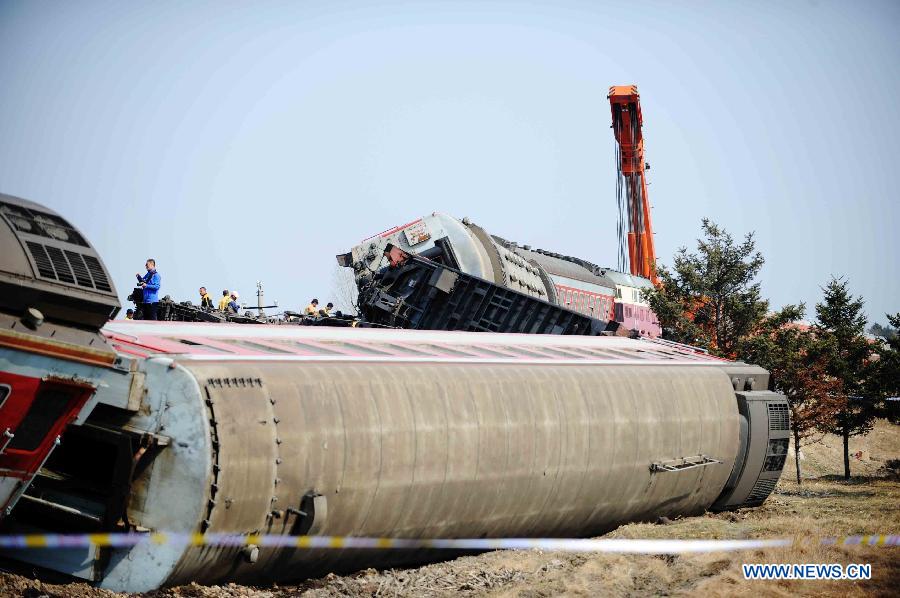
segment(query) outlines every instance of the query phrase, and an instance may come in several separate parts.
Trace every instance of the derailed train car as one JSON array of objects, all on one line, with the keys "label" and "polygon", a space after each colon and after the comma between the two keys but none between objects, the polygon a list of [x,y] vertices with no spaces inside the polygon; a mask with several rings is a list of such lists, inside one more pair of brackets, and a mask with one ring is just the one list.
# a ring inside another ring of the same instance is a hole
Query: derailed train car
[{"label": "derailed train car", "polygon": [[73,422],[82,423],[90,411],[92,397],[104,374],[116,367],[117,356],[98,331],[120,309],[116,293],[99,256],[77,230],[58,215],[37,204],[16,197],[0,194],[0,520],[10,513],[58,444],[63,431]]},{"label": "derailed train car", "polygon": [[383,251],[388,244],[502,286],[604,321],[613,321],[641,336],[656,337],[661,334],[659,322],[640,292],[653,286],[648,279],[602,267],[585,260],[518,244],[489,233],[481,227],[467,219],[460,220],[441,213],[434,213],[366,239],[351,250],[348,262],[353,268],[358,286],[364,286],[368,278],[384,264]]},{"label": "derailed train car", "polygon": [[[112,322],[103,327],[101,345],[115,356],[114,363],[82,373],[95,389],[86,419],[74,422],[3,526],[3,532],[171,532],[410,537],[591,536],[626,522],[758,505],[770,494],[781,472],[787,448],[787,406],[783,397],[768,391],[768,372],[757,367],[719,360],[688,348],[659,341],[625,338],[163,322]],[[447,557],[438,551],[216,547],[144,544],[127,548],[14,551],[3,555],[119,590],[138,591],[192,581],[204,583],[281,581],[361,568],[413,564]],[[30,354],[26,366],[33,375],[66,367]],[[0,371],[17,374],[23,367],[19,356],[3,352]],[[22,276],[22,294],[38,279]]]}]

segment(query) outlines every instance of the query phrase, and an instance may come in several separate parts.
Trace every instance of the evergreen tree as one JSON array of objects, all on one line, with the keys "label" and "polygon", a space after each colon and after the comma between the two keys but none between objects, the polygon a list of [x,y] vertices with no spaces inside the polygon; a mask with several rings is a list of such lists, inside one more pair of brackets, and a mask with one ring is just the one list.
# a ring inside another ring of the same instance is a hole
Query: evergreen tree
[{"label": "evergreen tree", "polygon": [[874,351],[863,334],[866,322],[863,312],[864,303],[862,297],[852,297],[846,280],[833,278],[823,289],[824,294],[823,301],[816,305],[817,320],[815,330],[818,339],[817,354],[825,361],[827,374],[841,381],[842,389],[839,397],[841,405],[834,416],[822,425],[822,429],[842,436],[844,457],[844,478],[850,480],[849,450],[849,437],[868,433],[872,429],[877,412],[877,397],[873,391],[872,376],[875,370],[869,359]]},{"label": "evergreen tree", "polygon": [[[872,365],[872,374],[869,378],[870,383],[869,388],[870,394],[881,399],[900,397],[900,338],[896,333],[896,328],[900,326],[900,312],[893,315],[887,314],[887,318],[890,324],[885,330],[895,330],[893,335],[880,335],[887,339],[887,342],[879,342],[874,345],[877,358]],[[885,414],[895,422],[898,416],[897,411],[891,412],[889,411]]]},{"label": "evergreen tree", "polygon": [[882,353],[881,357],[879,382],[881,389],[882,396],[889,397],[900,397],[900,336],[896,332],[900,327],[900,311],[892,315],[888,314],[886,316],[890,325],[894,329],[895,333],[888,339],[888,345],[887,350]]},{"label": "evergreen tree", "polygon": [[762,255],[756,250],[753,232],[747,234],[742,243],[736,244],[731,234],[705,218],[702,222],[703,238],[698,239],[697,253],[690,253],[683,247],[676,254],[671,272],[661,265],[657,271],[662,285],[643,293],[663,328],[663,338],[704,347],[719,355],[731,357],[735,355],[739,342],[753,331],[766,314],[769,303],[761,298],[760,284],[754,280],[764,262]]}]

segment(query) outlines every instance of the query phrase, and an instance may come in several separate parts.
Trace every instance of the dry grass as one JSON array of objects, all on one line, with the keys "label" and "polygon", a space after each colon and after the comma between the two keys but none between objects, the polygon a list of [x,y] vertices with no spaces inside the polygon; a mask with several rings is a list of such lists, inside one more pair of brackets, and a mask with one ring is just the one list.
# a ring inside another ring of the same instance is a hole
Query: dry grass
[{"label": "dry grass", "polygon": [[[800,487],[794,479],[792,462],[772,496],[760,508],[677,520],[665,525],[637,524],[625,525],[607,536],[622,538],[756,538],[791,537],[802,541],[787,549],[733,553],[716,553],[670,557],[539,552],[492,552],[413,569],[379,572],[372,570],[349,576],[331,576],[292,587],[253,588],[233,585],[208,587],[192,585],[152,593],[159,597],[191,596],[209,598],[252,596],[259,598],[295,596],[493,596],[530,598],[561,595],[594,596],[698,595],[709,596],[897,596],[900,592],[900,547],[822,547],[818,542],[819,537],[900,532],[900,477],[885,467],[887,460],[900,458],[900,427],[881,421],[869,436],[851,441],[851,452],[863,452],[850,466],[855,477],[848,483],[841,480],[841,446],[839,438],[831,437],[801,450],[806,478]],[[873,579],[868,581],[747,581],[742,578],[741,563],[808,563],[872,563]],[[14,576],[0,577],[0,591],[35,596],[101,596],[100,592],[81,584],[51,586]]]}]

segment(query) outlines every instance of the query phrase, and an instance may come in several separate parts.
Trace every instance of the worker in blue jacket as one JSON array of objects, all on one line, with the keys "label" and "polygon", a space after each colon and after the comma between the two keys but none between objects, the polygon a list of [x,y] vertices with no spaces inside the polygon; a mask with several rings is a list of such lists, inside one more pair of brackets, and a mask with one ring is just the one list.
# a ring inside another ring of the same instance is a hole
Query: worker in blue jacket
[{"label": "worker in blue jacket", "polygon": [[136,274],[138,284],[143,290],[143,319],[148,320],[158,320],[158,293],[160,288],[161,280],[160,274],[156,271],[156,261],[151,258],[146,261],[145,266],[147,271],[145,275]]}]

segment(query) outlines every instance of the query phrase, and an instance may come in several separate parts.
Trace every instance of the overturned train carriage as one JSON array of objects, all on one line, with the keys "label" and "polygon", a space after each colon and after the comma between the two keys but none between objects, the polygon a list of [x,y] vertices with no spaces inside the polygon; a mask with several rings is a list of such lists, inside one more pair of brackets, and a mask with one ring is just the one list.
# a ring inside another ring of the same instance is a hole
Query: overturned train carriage
[{"label": "overturned train carriage", "polygon": [[[21,305],[4,304],[4,344],[0,349],[0,374],[80,386],[89,398],[77,416],[67,415],[61,445],[47,458],[2,526],[3,533],[157,531],[413,537],[591,536],[629,521],[759,505],[772,490],[784,464],[788,433],[787,406],[782,396],[769,392],[769,374],[758,367],[718,360],[680,345],[615,337],[535,335],[166,322],[111,322],[97,332],[98,313],[117,309],[113,293],[96,289],[86,295],[75,285],[52,287],[64,264],[51,262],[51,269],[21,270],[11,296],[42,305],[47,322],[25,327]],[[448,557],[437,551],[208,547],[144,544],[128,548],[11,551],[1,555],[120,590],[140,591],[183,582],[280,581],[360,568],[409,564]],[[80,302],[82,314],[66,309],[66,294]]]},{"label": "overturned train carriage", "polygon": [[[98,391],[100,402],[74,443],[63,443],[42,479],[32,487],[30,508],[14,515],[10,529],[68,531],[115,529],[289,534],[413,537],[585,536],[601,533],[625,522],[760,504],[771,491],[783,466],[787,437],[784,399],[766,391],[767,373],[759,368],[715,360],[678,347],[621,338],[274,327],[134,322],[109,324],[105,330],[114,348],[131,356],[138,403]],[[261,548],[256,555],[240,548],[141,545],[125,549],[17,552],[14,557],[93,580],[106,587],[134,591],[187,582],[261,582],[319,575],[329,571],[414,563],[447,557],[440,552]],[[140,455],[122,447],[146,447]]]}]

